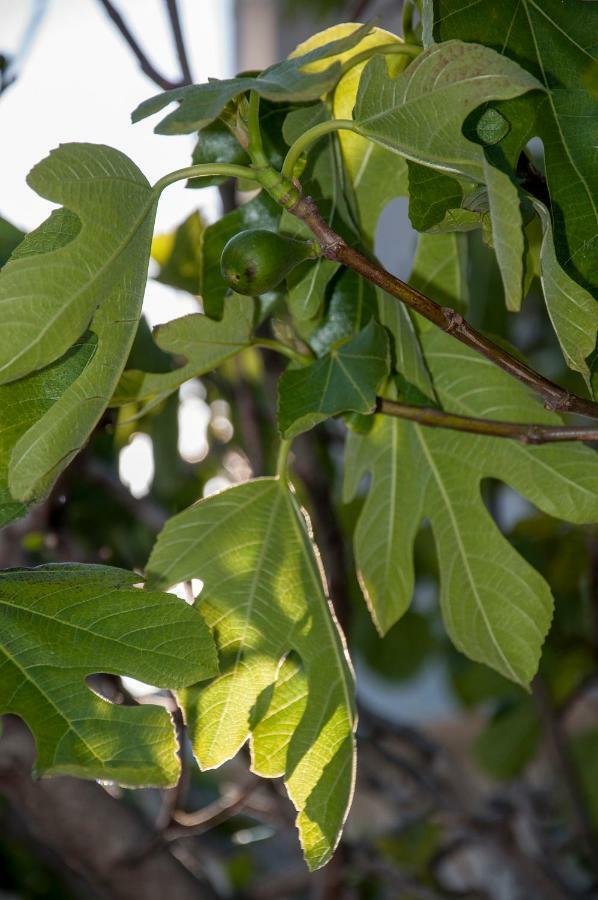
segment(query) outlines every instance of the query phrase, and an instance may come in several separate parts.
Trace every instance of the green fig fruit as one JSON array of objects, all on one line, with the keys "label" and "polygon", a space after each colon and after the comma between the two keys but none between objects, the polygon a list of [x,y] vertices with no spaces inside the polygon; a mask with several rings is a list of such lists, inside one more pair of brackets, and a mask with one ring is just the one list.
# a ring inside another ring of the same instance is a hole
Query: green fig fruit
[{"label": "green fig fruit", "polygon": [[305,260],[314,258],[318,255],[315,242],[293,239],[265,229],[248,229],[235,235],[226,243],[221,256],[221,270],[223,277],[230,287],[238,293],[254,296],[262,294],[273,289],[298,265]]}]

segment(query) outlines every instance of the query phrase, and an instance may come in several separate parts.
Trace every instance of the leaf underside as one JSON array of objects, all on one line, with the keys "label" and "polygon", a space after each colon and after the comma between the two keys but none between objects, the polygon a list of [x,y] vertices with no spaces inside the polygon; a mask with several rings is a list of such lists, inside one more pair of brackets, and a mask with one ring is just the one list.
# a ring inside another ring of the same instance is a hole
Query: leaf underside
[{"label": "leaf underside", "polygon": [[198,577],[205,583],[197,605],[213,632],[220,656],[220,675],[209,683],[179,693],[196,757],[202,768],[215,768],[233,756],[250,737],[253,771],[268,777],[283,776],[290,797],[298,811],[297,824],[309,868],[321,867],[330,857],[338,841],[352,795],[354,776],[354,728],[353,677],[344,642],[329,605],[307,524],[290,491],[277,479],[265,478],[238,485],[206,499],[170,520],[161,534],[148,563],[148,578],[162,585]]},{"label": "leaf underside", "polygon": [[174,728],[167,711],[156,706],[117,706],[95,695],[85,683],[85,678],[98,672],[130,676],[161,687],[176,688],[213,676],[217,670],[214,643],[199,613],[172,595],[132,587],[140,578],[136,574],[103,566],[68,564],[0,572],[0,713],[18,714],[31,729],[37,746],[37,774],[68,774],[86,778],[103,779],[134,786],[175,784],[179,773]]}]

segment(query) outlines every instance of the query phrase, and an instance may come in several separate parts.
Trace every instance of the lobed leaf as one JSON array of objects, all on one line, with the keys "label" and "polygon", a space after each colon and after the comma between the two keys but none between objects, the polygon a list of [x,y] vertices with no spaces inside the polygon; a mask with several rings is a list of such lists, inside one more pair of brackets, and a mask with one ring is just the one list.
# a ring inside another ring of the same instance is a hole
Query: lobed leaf
[{"label": "lobed leaf", "polygon": [[12,497],[8,485],[9,462],[15,444],[38,420],[42,419],[52,406],[79,376],[93,355],[96,345],[93,334],[88,333],[79,339],[61,359],[40,370],[11,383],[0,386],[0,528],[27,511],[27,504]]},{"label": "lobed leaf", "polygon": [[0,348],[0,384],[14,380],[59,359],[87,328],[96,309],[129,281],[132,272],[146,272],[148,252],[142,250],[153,224],[156,200],[149,184],[137,167],[123,154],[105,146],[85,144],[66,144],[53,151],[29,173],[28,182],[41,196],[67,207],[70,213],[66,236],[56,238],[44,252],[43,242],[58,223],[66,226],[66,218],[54,218],[24,242],[34,247],[34,258],[25,245],[6,265],[0,275],[0,313],[3,324],[3,338]]},{"label": "lobed leaf", "polygon": [[35,569],[10,569],[0,573],[0,712],[19,715],[33,732],[37,748],[36,773],[61,774],[115,781],[133,786],[175,784],[180,766],[176,755],[177,745],[173,725],[165,709],[150,705],[134,707],[113,705],[92,692],[85,682],[86,677],[99,672],[133,677],[166,688],[179,688],[214,675],[218,668],[213,640],[199,613],[172,595],[135,589],[139,575],[103,566],[67,564],[41,566]]},{"label": "lobed leaf", "polygon": [[[551,621],[552,601],[548,585],[513,549],[496,526],[485,507],[480,494],[480,481],[489,477],[504,480],[547,514],[577,523],[593,522],[598,514],[598,461],[594,451],[580,444],[528,446],[512,441],[437,431],[405,422],[378,417],[373,430],[363,438],[350,433],[347,451],[345,497],[353,496],[365,471],[372,471],[373,481],[355,535],[355,551],[360,577],[377,626],[384,633],[408,607],[413,591],[413,542],[422,517],[429,517],[436,541],[441,575],[441,606],[447,629],[455,645],[474,660],[485,663],[512,680],[527,686],[536,671],[542,644]],[[559,418],[543,409],[524,388],[488,362],[441,333],[429,331],[422,338],[426,362],[432,376],[435,392],[444,407],[461,414],[518,421],[557,422]]]},{"label": "lobed leaf", "polygon": [[205,584],[197,604],[218,643],[221,674],[205,686],[195,686],[180,693],[194,752],[202,769],[215,768],[235,755],[249,737],[253,770],[267,777],[283,776],[290,797],[298,811],[297,824],[306,859],[312,870],[324,864],[334,852],[350,803],[354,779],[354,727],[353,675],[344,642],[327,600],[321,574],[305,520],[287,486],[277,479],[264,478],[236,486],[210,497],[171,519],[163,530],[148,562],[148,577],[161,585],[199,577]]},{"label": "lobed leaf", "polygon": [[[112,148],[85,144],[62,145],[32,171],[30,180],[44,197],[72,202],[75,211],[65,208],[53,212],[47,221],[23,240],[0,275],[0,304],[19,318],[16,331],[9,325],[4,332],[1,351],[10,362],[11,377],[25,365],[26,372],[39,368],[46,357],[53,361],[77,341],[93,313],[89,329],[94,346],[76,378],[61,375],[48,390],[52,403],[40,406],[41,417],[25,420],[30,427],[16,435],[8,466],[8,488],[14,501],[28,501],[44,497],[58,475],[85,443],[108,404],[126,361],[136,332],[145,286],[156,200],[145,178],[127,157]],[[21,378],[9,394],[19,404],[37,387]],[[50,316],[51,326],[39,328],[45,313]],[[31,341],[20,342],[28,333],[34,336]],[[55,395],[58,382],[61,386],[60,396]],[[30,298],[19,306],[19,297]]]},{"label": "lobed leaf", "polygon": [[213,79],[204,84],[187,86],[159,94],[141,103],[132,113],[132,121],[137,122],[160,111],[174,101],[180,103],[176,110],[161,120],[154,130],[160,134],[182,134],[200,130],[218,117],[228,102],[239,95],[251,90],[272,101],[291,101],[303,102],[316,99],[329,91],[340,78],[341,65],[336,59],[320,71],[313,68],[314,64],[338,55],[357,46],[371,28],[365,24],[345,37],[333,41],[301,55],[273,65],[256,77],[244,76],[222,80]]},{"label": "lobed leaf", "polygon": [[153,400],[152,404],[159,402],[188,380],[208,372],[250,345],[253,326],[254,306],[253,299],[234,293],[226,299],[222,321],[216,321],[203,314],[193,314],[181,317],[159,326],[153,331],[157,346],[163,350],[186,359],[185,364],[168,372],[146,372],[129,368],[122,375],[111,402],[114,407],[127,403]]},{"label": "lobed leaf", "polygon": [[483,43],[524,66],[542,85],[544,93],[530,95],[521,116],[530,120],[536,118],[538,133],[544,143],[546,175],[554,207],[554,237],[557,259],[575,278],[590,287],[598,285],[598,255],[595,250],[598,237],[598,168],[595,163],[594,149],[598,141],[598,99],[593,87],[597,64],[595,35],[596,31],[595,9],[583,0],[570,0],[566,3],[555,0],[504,0],[499,4],[486,0],[481,0],[473,6],[466,0],[434,0],[428,22],[436,39],[446,41],[455,38]]}]

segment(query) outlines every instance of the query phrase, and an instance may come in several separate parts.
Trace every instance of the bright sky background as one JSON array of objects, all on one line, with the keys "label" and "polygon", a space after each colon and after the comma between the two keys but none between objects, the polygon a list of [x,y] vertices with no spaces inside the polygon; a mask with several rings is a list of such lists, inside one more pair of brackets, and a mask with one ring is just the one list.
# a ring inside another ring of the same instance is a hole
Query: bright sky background
[{"label": "bright sky background", "polygon": [[[97,0],[48,0],[47,12],[19,69],[16,82],[0,97],[0,125],[2,140],[2,164],[0,168],[0,215],[29,231],[46,218],[52,206],[26,185],[27,172],[57,144],[72,141],[105,143],[126,152],[152,182],[165,173],[189,164],[194,136],[169,137],[153,135],[154,120],[131,125],[129,115],[139,102],[161,90],[143,74],[136,60]],[[235,73],[232,0],[178,0],[195,82],[206,81],[208,76],[225,77]],[[180,77],[163,0],[113,0],[157,69],[168,77]],[[210,221],[217,217],[220,203],[217,189],[186,190],[183,181],[166,189],[158,207],[156,231],[168,231],[179,223],[198,206]],[[182,400],[180,409],[181,451],[185,458],[195,459],[206,453],[206,429],[212,413],[200,397],[191,396]],[[192,296],[159,284],[149,278],[144,301],[144,312],[151,326],[199,309]],[[137,434],[121,454],[121,477],[136,496],[147,492],[153,475],[153,456],[150,438]],[[33,9],[44,5],[43,0],[0,0],[0,52],[17,53]]]},{"label": "bright sky background", "polygon": [[[189,164],[192,136],[168,137],[152,134],[154,120],[130,125],[130,113],[140,101],[160,91],[141,71],[138,64],[97,0],[49,0],[47,13],[24,62],[15,84],[0,97],[0,126],[2,138],[2,164],[0,168],[0,214],[29,231],[48,215],[49,204],[29,189],[24,180],[31,167],[61,142],[84,141],[109,144],[127,153],[152,182],[168,171]],[[226,77],[235,73],[232,26],[232,0],[179,0],[195,81],[204,81],[209,76]],[[114,0],[158,69],[171,78],[179,75],[162,0]],[[159,204],[157,230],[164,230],[180,222],[199,203],[214,216],[218,207],[216,191],[186,191],[182,183],[168,188]],[[14,52],[19,46],[24,28],[37,0],[0,0],[0,51]]]}]

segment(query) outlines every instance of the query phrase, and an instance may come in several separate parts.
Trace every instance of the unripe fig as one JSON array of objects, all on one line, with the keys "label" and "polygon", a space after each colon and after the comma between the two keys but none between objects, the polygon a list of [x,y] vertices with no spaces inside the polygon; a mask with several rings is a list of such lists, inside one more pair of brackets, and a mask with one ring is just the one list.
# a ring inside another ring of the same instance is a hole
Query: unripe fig
[{"label": "unripe fig", "polygon": [[306,260],[317,256],[314,242],[294,239],[263,229],[249,229],[241,232],[233,236],[224,247],[221,258],[221,271],[224,279],[236,292],[254,296],[262,294],[275,288],[297,265]]}]

